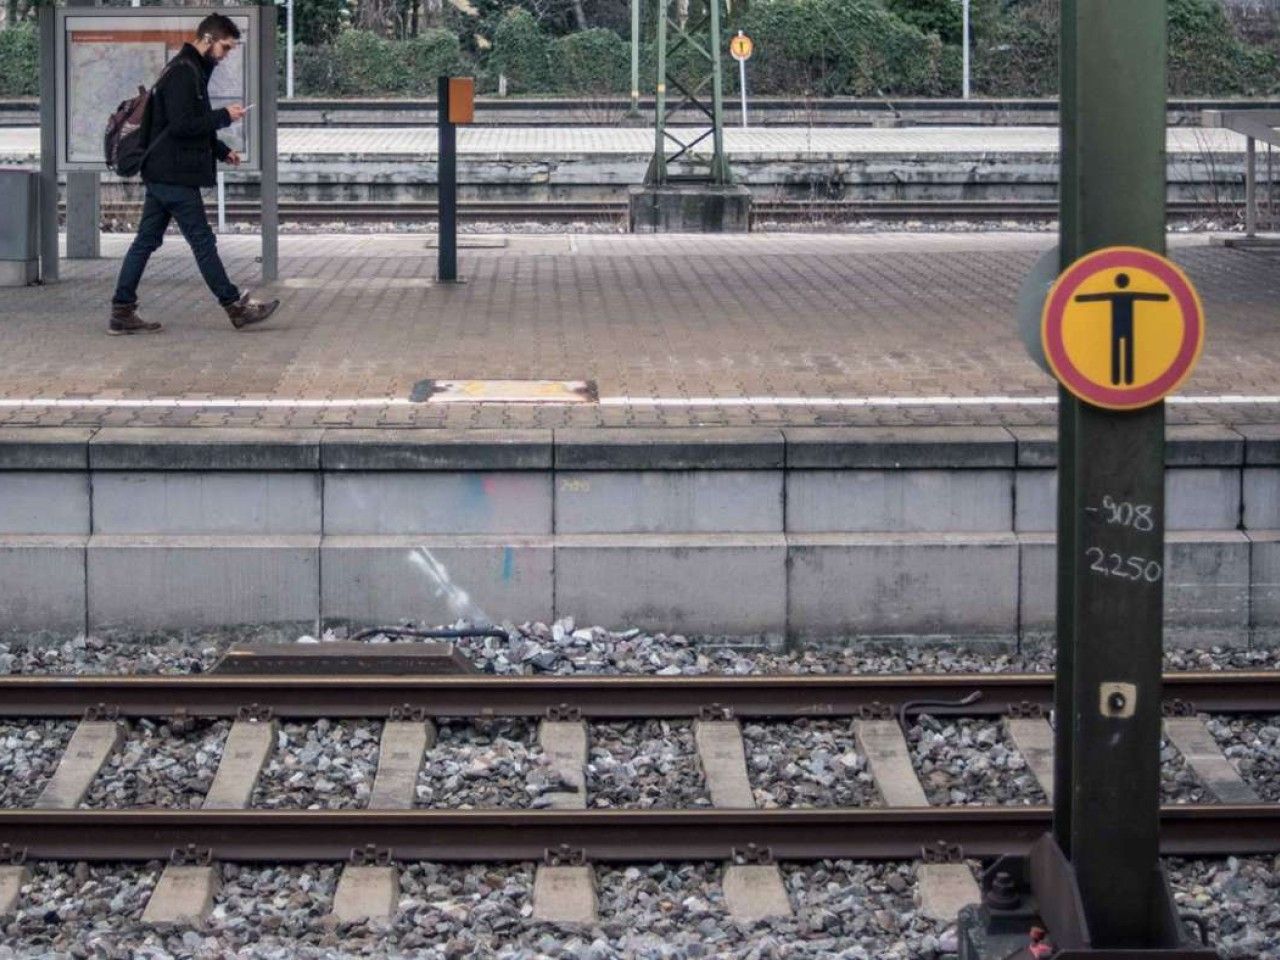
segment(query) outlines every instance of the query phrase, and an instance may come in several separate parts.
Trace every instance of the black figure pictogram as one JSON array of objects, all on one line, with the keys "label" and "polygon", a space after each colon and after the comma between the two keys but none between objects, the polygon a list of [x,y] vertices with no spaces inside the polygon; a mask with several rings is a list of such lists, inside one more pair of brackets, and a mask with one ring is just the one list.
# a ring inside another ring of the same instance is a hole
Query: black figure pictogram
[{"label": "black figure pictogram", "polygon": [[[1168,301],[1171,297],[1167,294],[1133,292],[1111,292],[1112,293],[1078,295],[1073,298],[1076,303],[1109,301],[1111,305],[1111,383],[1118,386],[1123,378],[1125,385],[1132,385],[1134,381],[1134,302],[1139,301]],[[1118,273],[1115,279],[1116,286],[1123,291],[1129,286],[1130,278],[1126,273]]]}]

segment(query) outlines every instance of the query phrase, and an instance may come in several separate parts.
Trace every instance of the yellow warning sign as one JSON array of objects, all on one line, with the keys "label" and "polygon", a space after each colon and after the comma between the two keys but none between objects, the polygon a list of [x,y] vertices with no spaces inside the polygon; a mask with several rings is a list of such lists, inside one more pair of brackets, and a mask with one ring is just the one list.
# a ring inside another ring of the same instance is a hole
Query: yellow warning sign
[{"label": "yellow warning sign", "polygon": [[1175,390],[1189,375],[1201,352],[1204,336],[1204,320],[1201,302],[1186,275],[1168,259],[1141,248],[1113,247],[1094,252],[1073,263],[1054,284],[1045,303],[1041,329],[1046,359],[1057,378],[1077,397],[1096,406],[1114,409],[1134,409],[1155,404]]},{"label": "yellow warning sign", "polygon": [[740,32],[731,39],[729,47],[731,55],[738,61],[746,61],[751,57],[753,50],[753,42],[750,37],[739,31]]}]

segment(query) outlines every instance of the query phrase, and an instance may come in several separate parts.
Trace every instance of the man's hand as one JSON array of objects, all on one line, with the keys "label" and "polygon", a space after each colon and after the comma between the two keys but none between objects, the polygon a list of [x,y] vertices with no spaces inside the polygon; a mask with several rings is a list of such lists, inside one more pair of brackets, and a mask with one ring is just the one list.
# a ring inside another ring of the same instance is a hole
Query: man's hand
[{"label": "man's hand", "polygon": [[233,150],[228,153],[225,159],[225,162],[233,166],[239,166],[242,162],[242,157],[237,151]]},{"label": "man's hand", "polygon": [[247,112],[243,105],[236,103],[226,107],[229,117],[232,122],[237,122],[241,120]]}]

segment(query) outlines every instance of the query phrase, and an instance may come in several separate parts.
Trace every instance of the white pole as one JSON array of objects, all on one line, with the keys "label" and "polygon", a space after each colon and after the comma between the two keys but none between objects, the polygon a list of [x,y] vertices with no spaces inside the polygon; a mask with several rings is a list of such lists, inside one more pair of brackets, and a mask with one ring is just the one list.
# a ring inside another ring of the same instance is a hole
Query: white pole
[{"label": "white pole", "polygon": [[222,235],[226,230],[225,187],[225,173],[218,170],[216,179],[217,189],[217,232]]},{"label": "white pole", "polygon": [[970,0],[962,0],[962,30],[963,36],[962,40],[963,50],[963,98],[967,100],[970,96]]},{"label": "white pole", "polygon": [[287,35],[286,72],[286,98],[292,100],[294,95],[294,0],[286,0],[286,31]]},{"label": "white pole", "polygon": [[745,60],[739,60],[740,74],[741,107],[742,119],[742,128],[746,129],[748,125],[747,98]]}]

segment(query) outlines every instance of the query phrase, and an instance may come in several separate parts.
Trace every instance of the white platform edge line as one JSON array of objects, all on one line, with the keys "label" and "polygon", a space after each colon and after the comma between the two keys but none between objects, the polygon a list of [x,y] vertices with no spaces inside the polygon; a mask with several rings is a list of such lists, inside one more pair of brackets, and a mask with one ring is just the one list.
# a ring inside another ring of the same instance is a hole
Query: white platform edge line
[{"label": "white platform edge line", "polygon": [[[966,397],[933,396],[795,397],[636,397],[601,397],[594,406],[711,407],[900,407],[923,406],[963,407],[970,406],[1056,406],[1058,398],[1050,396],[988,396]],[[290,398],[212,398],[208,399],[152,398],[131,399],[117,398],[0,398],[0,409],[58,408],[87,409],[157,408],[166,409],[252,408],[273,409],[316,409],[423,406],[402,396],[322,399]],[[1280,395],[1208,395],[1170,397],[1166,402],[1172,405],[1280,405]],[[470,399],[432,399],[425,403],[466,403],[484,405],[591,406],[591,401],[536,398]]]}]

